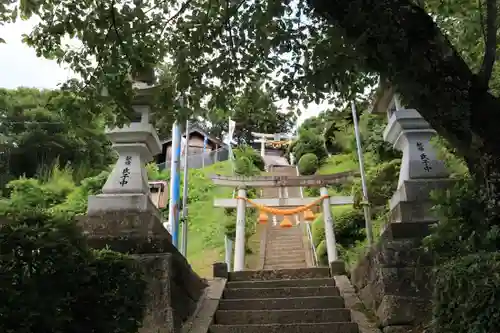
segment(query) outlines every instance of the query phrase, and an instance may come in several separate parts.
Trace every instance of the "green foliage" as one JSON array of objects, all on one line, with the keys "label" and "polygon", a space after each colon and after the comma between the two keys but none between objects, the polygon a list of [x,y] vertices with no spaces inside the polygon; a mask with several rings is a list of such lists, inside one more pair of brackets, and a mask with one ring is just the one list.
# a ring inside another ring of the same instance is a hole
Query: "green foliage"
[{"label": "green foliage", "polygon": [[[250,146],[242,145],[234,150],[236,160],[235,161],[235,174],[243,176],[252,176],[260,174],[260,168],[264,169],[264,161],[258,152]],[[225,212],[228,219],[224,226],[225,230],[224,232],[229,238],[233,240],[235,239],[236,225],[236,209],[229,209]],[[255,232],[255,223],[252,222],[257,220],[257,212],[253,209],[246,209],[245,214],[246,223],[245,226],[245,236],[247,241]],[[248,198],[254,198],[257,196],[257,192],[255,188],[248,189],[246,194]],[[251,252],[246,241],[247,252]]]},{"label": "green foliage", "polygon": [[87,210],[88,195],[99,194],[109,174],[109,171],[102,171],[99,175],[84,179],[78,187],[72,178],[73,173],[71,169],[67,167],[62,169],[55,165],[51,171],[45,175],[46,179],[20,178],[12,181],[7,184],[8,196],[0,200],[0,214],[8,216],[30,208],[35,208],[61,214],[65,214],[69,216],[85,214]]},{"label": "green foliage", "polygon": [[310,153],[315,154],[321,164],[328,155],[325,149],[325,142],[322,136],[318,135],[313,132],[306,131],[301,133],[299,137],[293,145],[291,149],[295,159],[295,161],[299,161],[303,155]]},{"label": "green foliage", "polygon": [[22,332],[78,332],[82,331],[130,333],[136,332],[140,325],[143,313],[145,282],[142,278],[142,274],[134,259],[109,251],[96,251],[90,250],[80,230],[73,221],[54,217],[37,210],[18,211],[13,222],[5,223],[0,226],[0,276],[2,277],[0,287],[0,301],[2,305],[2,315],[0,319],[0,330],[7,333]]},{"label": "green foliage", "polygon": [[438,191],[434,192],[435,209],[438,214],[440,222],[435,226],[433,233],[424,240],[425,247],[434,254],[437,260],[442,261],[482,251],[493,252],[499,250],[500,238],[500,229],[498,222],[499,211],[495,203],[490,201],[486,193],[469,179],[459,179],[453,187],[445,191]]},{"label": "green foliage", "polygon": [[[334,29],[313,15],[311,8],[306,2],[286,3],[272,0],[256,4],[251,2],[217,4],[201,0],[191,1],[183,5],[170,0],[159,3],[148,0],[138,0],[132,3],[120,0],[105,3],[60,1],[49,0],[42,3],[24,1],[12,11],[19,12],[24,17],[36,16],[38,23],[24,39],[26,43],[34,48],[37,55],[67,63],[83,82],[70,82],[67,86],[84,94],[89,107],[96,108],[97,103],[116,106],[116,119],[123,121],[123,115],[130,113],[131,87],[129,71],[135,72],[160,64],[167,59],[166,67],[171,71],[167,81],[173,84],[161,84],[161,109],[171,113],[180,106],[175,100],[178,92],[185,94],[187,104],[199,106],[206,96],[211,96],[210,103],[222,109],[231,104],[233,97],[249,86],[265,84],[265,89],[273,98],[288,98],[292,103],[302,100],[306,103],[328,99],[333,102],[342,102],[376,81],[376,76],[361,73],[363,59],[345,41],[339,29]],[[80,47],[67,49],[62,37],[77,39]],[[8,21],[12,12],[0,6],[0,21]],[[109,97],[103,97],[100,93],[107,86]],[[90,59],[96,59],[97,65],[93,67]]]},{"label": "green foliage", "polygon": [[234,150],[235,158],[234,166],[234,170],[237,175],[250,176],[256,175],[260,173],[260,171],[264,170],[265,165],[263,159],[257,151],[251,147],[246,145],[242,145]]},{"label": "green foliage", "polygon": [[84,179],[78,187],[74,188],[72,192],[68,194],[63,202],[53,207],[52,211],[60,213],[64,213],[70,215],[81,215],[85,214],[87,210],[88,200],[88,196],[100,194],[103,187],[109,175],[109,171],[103,171],[96,176]]},{"label": "green foliage", "polygon": [[249,158],[245,156],[238,158],[235,161],[235,173],[238,175],[246,175],[250,174],[251,175],[254,173],[255,169],[253,164]]},{"label": "green foliage", "polygon": [[344,154],[339,154],[333,155],[327,159],[317,172],[320,174],[332,174],[350,171],[359,171],[359,165],[353,153],[346,153]]},{"label": "green foliage", "polygon": [[228,116],[237,123],[234,131],[234,139],[241,144],[249,144],[253,142],[254,138],[251,132],[272,133],[286,133],[291,130],[297,116],[292,112],[284,112],[276,107],[273,97],[267,92],[262,89],[259,82],[251,82],[243,91],[239,93],[225,105],[217,105],[218,101],[214,99],[209,102],[207,106],[209,110],[205,118],[211,123],[209,131],[213,135],[219,137],[228,130]]},{"label": "green foliage", "polygon": [[496,252],[481,252],[456,259],[439,266],[435,274],[432,329],[434,333],[445,332],[468,333],[472,332],[483,333],[496,332],[500,331],[500,254]]},{"label": "green foliage", "polygon": [[[365,222],[363,212],[359,209],[347,206],[332,209],[332,213],[334,218],[334,230],[337,244],[339,249],[354,247],[357,241],[363,240],[365,238],[364,231]],[[325,235],[323,215],[321,213],[315,220],[312,225],[312,229],[313,243],[316,247],[318,258],[321,262],[327,262],[326,253]]]},{"label": "green foliage", "polygon": [[[107,139],[104,134],[104,122],[97,116],[92,114],[81,105],[81,101],[75,96],[65,94],[59,91],[53,91],[23,88],[12,90],[0,89],[0,115],[2,119],[0,123],[0,150],[2,157],[0,161],[0,168],[5,175],[1,188],[10,180],[21,176],[32,177],[39,176],[43,178],[58,165],[65,166],[71,166],[74,180],[79,181],[86,177],[94,175],[103,170],[113,161],[114,157]],[[71,119],[77,114],[78,121]]]},{"label": "green foliage", "polygon": [[319,165],[319,162],[317,156],[311,153],[309,153],[302,155],[302,156],[298,162],[298,169],[301,175],[311,175],[315,174],[318,169]]},{"label": "green foliage", "polygon": [[[400,164],[401,162],[398,158],[391,161],[379,164],[367,170],[366,175],[369,202],[373,206],[385,206],[396,190],[399,176]],[[363,198],[362,189],[360,180],[358,180],[353,184],[352,193],[354,196],[356,206],[359,205]]]},{"label": "green foliage", "polygon": [[[451,1],[426,0],[425,3],[427,10],[435,15],[435,20],[440,28],[447,33],[454,46],[473,71],[478,72],[483,62],[485,48],[484,37],[485,32],[484,28],[486,13],[486,4],[479,3],[471,0]],[[494,65],[492,78],[490,82],[490,89],[497,94],[500,93],[500,67],[498,61]]]},{"label": "green foliage", "polygon": [[[379,115],[368,113],[362,113],[359,124],[362,147],[365,152],[370,152],[374,163],[379,163],[389,161],[400,158],[402,156],[401,152],[397,151],[387,142],[383,138],[382,132],[383,133],[387,124],[386,118]],[[356,140],[354,135],[352,135],[351,140],[352,152],[356,151]]]},{"label": "green foliage", "polygon": [[241,157],[247,157],[250,161],[258,170],[263,171],[264,171],[265,167],[265,164],[263,159],[259,152],[258,152],[250,146],[246,145],[241,145],[236,149],[234,149],[234,153],[236,158],[237,159]]},{"label": "green foliage", "polygon": [[433,147],[436,151],[437,158],[445,162],[448,171],[450,171],[450,177],[454,178],[458,177],[461,178],[468,175],[468,170],[466,164],[462,158],[458,156],[457,152],[447,141],[440,137],[436,136],[431,141]]}]

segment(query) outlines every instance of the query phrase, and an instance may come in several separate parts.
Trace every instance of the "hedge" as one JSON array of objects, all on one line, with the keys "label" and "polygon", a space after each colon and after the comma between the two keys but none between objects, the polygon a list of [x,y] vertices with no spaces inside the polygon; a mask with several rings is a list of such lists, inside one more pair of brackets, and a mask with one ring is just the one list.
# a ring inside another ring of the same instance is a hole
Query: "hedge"
[{"label": "hedge", "polygon": [[[365,239],[364,228],[365,221],[363,213],[361,209],[357,209],[350,206],[346,206],[331,210],[335,220],[334,230],[337,244],[339,248],[348,248],[354,246],[356,242]],[[313,243],[316,248],[318,259],[322,262],[327,262],[327,259],[321,257],[326,255],[326,244],[324,244],[325,236],[323,214],[320,214],[313,223],[312,230]]]},{"label": "hedge", "polygon": [[435,271],[435,276],[433,302],[433,315],[432,328],[435,333],[487,333],[500,332],[500,252],[474,254],[450,261],[444,264]]},{"label": "hedge", "polygon": [[39,211],[29,211],[18,217],[15,221],[0,224],[0,331],[4,333],[29,333],[33,332],[70,333],[88,332],[99,333],[135,333],[140,325],[143,313],[145,282],[135,260],[124,255],[108,251],[95,251],[88,248],[85,238],[74,222],[51,216]]},{"label": "hedge", "polygon": [[319,167],[319,161],[316,155],[315,155],[311,153],[307,153],[302,156],[298,162],[298,168],[301,175],[311,175],[315,174]]}]

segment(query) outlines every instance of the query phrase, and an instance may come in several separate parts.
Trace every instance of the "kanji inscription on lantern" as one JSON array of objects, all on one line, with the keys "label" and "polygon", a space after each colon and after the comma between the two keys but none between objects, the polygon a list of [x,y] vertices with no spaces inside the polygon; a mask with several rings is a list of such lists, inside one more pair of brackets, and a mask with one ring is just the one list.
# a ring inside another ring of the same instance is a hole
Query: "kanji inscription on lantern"
[{"label": "kanji inscription on lantern", "polygon": [[125,165],[129,166],[130,164],[131,166],[132,157],[130,156],[126,156],[125,161]]},{"label": "kanji inscription on lantern", "polygon": [[130,169],[127,167],[122,170],[122,174],[120,178],[120,184],[122,187],[128,184],[128,180],[130,177]]},{"label": "kanji inscription on lantern", "polygon": [[424,167],[425,172],[429,172],[433,169],[432,168],[430,165],[430,160],[425,152],[423,143],[422,142],[418,142],[416,143],[417,149],[421,152],[420,156],[420,160],[421,160]]}]

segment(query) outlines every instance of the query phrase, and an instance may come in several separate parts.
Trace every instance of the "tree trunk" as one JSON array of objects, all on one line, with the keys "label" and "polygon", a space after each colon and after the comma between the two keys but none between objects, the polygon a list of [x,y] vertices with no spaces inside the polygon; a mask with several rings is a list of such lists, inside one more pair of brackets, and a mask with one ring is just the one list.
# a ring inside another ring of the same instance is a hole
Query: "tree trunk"
[{"label": "tree trunk", "polygon": [[500,132],[497,115],[500,110],[500,100],[486,91],[467,65],[430,17],[423,9],[406,0],[308,0],[314,10],[329,22],[341,27],[355,48],[366,58],[367,70],[376,72],[385,77],[394,85],[407,104],[417,109],[437,132],[451,143],[466,160],[472,173],[483,180],[497,174],[500,169],[500,146],[497,142]]}]

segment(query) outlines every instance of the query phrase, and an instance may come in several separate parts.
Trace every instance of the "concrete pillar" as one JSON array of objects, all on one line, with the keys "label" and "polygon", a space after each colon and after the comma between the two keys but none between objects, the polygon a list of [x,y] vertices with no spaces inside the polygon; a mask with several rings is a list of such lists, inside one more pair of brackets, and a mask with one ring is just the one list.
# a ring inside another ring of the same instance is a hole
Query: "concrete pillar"
[{"label": "concrete pillar", "polygon": [[[337,261],[338,257],[336,246],[336,241],[334,231],[334,224],[333,217],[330,210],[330,202],[328,198],[322,200],[323,209],[323,213],[325,233],[325,240],[327,249],[328,261],[330,265],[333,262]],[[321,187],[320,192],[321,196],[328,195],[328,191],[326,187]]]},{"label": "concrete pillar", "polygon": [[[235,243],[234,269],[234,271],[240,271],[244,270],[245,260],[245,219],[246,201],[243,199],[238,199],[237,208],[236,232]],[[238,197],[246,198],[246,188],[238,188]]]},{"label": "concrete pillar", "polygon": [[264,157],[265,155],[265,147],[266,139],[263,137],[262,136],[261,143],[261,156]]}]

